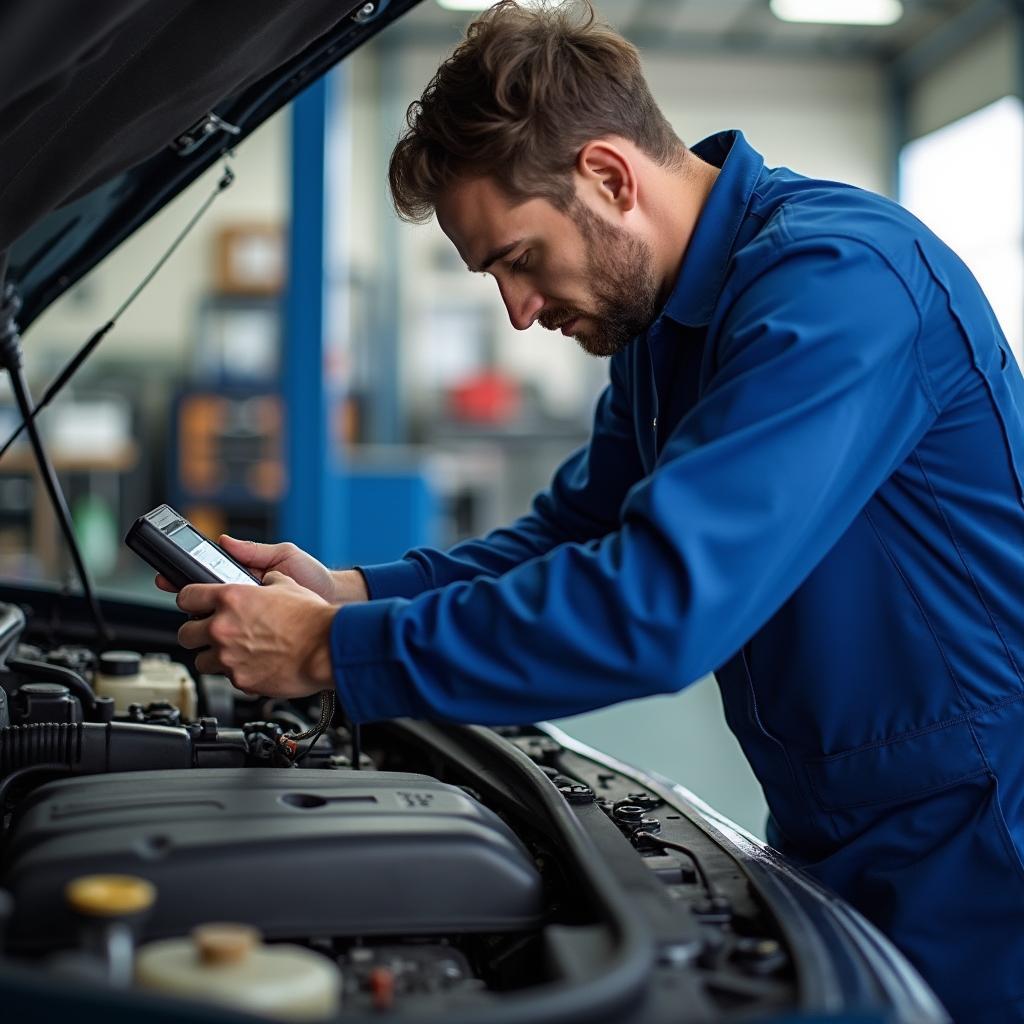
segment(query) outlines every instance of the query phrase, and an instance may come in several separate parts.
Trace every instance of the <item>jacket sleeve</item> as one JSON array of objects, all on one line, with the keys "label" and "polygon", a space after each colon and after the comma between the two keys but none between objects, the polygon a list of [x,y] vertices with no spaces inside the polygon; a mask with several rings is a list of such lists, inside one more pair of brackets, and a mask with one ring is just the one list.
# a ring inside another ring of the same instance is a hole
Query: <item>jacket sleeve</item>
[{"label": "jacket sleeve", "polygon": [[456,582],[500,575],[567,542],[583,542],[603,536],[618,526],[622,503],[630,487],[643,475],[628,399],[624,360],[613,358],[609,384],[598,400],[590,442],[572,455],[558,469],[549,488],[535,498],[531,512],[509,526],[494,531],[482,538],[466,541],[445,552],[429,548],[414,549],[395,562],[361,567],[371,598],[410,597]]},{"label": "jacket sleeve", "polygon": [[868,244],[844,240],[813,240],[772,253],[713,327],[718,365],[700,400],[669,437],[654,473],[631,489],[623,507],[621,527],[604,535],[561,545],[497,577],[483,576],[408,600],[379,601],[341,608],[332,625],[332,657],[340,698],[355,720],[408,716],[488,724],[521,723],[573,714],[622,700],[681,688],[727,660],[774,614],[851,524],[873,493],[904,461],[937,415],[917,358],[920,316],[905,283]]}]

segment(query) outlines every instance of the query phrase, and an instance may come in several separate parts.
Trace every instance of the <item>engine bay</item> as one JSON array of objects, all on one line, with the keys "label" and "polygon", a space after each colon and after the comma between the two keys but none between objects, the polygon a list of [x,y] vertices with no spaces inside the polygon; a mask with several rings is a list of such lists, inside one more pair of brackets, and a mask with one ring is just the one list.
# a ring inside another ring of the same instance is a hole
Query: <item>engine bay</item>
[{"label": "engine bay", "polygon": [[[40,1020],[90,993],[111,1013],[123,1006],[128,1021],[153,1006],[205,1006],[209,1021],[244,1013],[285,1020],[350,1020],[382,1013],[460,1020],[714,1021],[755,1018],[814,1004],[814,962],[781,911],[795,896],[779,900],[692,809],[623,769],[573,749],[544,729],[531,726],[495,729],[395,720],[352,730],[339,708],[320,730],[317,700],[277,702],[243,695],[224,678],[198,675],[174,657],[175,612],[161,609],[144,629],[120,631],[145,649],[96,650],[68,622],[57,625],[43,603],[0,604],[0,922],[4,936],[0,980],[11,1008],[23,997]],[[880,999],[881,984],[862,963],[858,982],[865,1000]]]}]

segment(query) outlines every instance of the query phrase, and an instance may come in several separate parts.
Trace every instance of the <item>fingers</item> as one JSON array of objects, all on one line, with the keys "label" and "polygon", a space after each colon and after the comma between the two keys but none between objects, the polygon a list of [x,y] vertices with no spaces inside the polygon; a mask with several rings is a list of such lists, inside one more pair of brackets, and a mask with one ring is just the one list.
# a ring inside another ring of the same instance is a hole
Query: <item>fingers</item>
[{"label": "fingers", "polygon": [[230,671],[223,664],[212,650],[203,651],[196,655],[195,660],[195,667],[198,672],[208,674],[216,674],[230,676]]},{"label": "fingers", "polygon": [[178,642],[184,648],[190,650],[207,647],[211,644],[210,629],[210,618],[190,620],[181,626],[178,632]]},{"label": "fingers", "polygon": [[222,584],[191,584],[178,591],[177,606],[183,611],[191,615],[201,615],[210,613],[215,609],[223,591],[230,585]]},{"label": "fingers", "polygon": [[155,578],[155,583],[158,589],[170,593],[177,593],[179,588],[175,587],[172,583],[163,576],[158,574]]}]

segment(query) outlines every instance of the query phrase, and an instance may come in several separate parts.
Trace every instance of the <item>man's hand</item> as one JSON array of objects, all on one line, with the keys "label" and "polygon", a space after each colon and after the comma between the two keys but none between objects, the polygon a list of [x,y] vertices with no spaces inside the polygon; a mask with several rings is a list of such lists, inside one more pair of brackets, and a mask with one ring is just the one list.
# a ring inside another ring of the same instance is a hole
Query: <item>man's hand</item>
[{"label": "man's hand", "polygon": [[336,609],[321,597],[277,571],[265,572],[261,588],[239,584],[192,584],[181,589],[177,602],[179,609],[193,616],[204,616],[185,623],[178,632],[179,643],[186,649],[210,648],[196,655],[196,668],[201,672],[229,675],[236,687],[248,693],[287,698],[308,695],[333,686],[329,646],[329,629]]},{"label": "man's hand", "polygon": [[[224,550],[259,579],[264,579],[267,573],[274,572],[283,574],[327,601],[336,604],[368,600],[368,594],[362,574],[356,570],[331,571],[319,561],[290,542],[268,544],[239,540],[224,534],[217,541]],[[157,575],[156,584],[161,589],[172,593],[178,590],[165,578]]]}]

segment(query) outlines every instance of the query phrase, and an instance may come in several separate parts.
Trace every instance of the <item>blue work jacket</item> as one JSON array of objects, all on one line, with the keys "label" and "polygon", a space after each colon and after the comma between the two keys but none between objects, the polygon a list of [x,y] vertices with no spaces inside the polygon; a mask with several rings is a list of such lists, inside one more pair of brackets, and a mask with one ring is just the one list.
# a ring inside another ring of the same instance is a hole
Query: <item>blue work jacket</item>
[{"label": "blue work jacket", "polygon": [[722,168],[691,237],[675,287],[655,323],[610,361],[610,383],[598,402],[591,441],[563,464],[530,513],[509,527],[446,551],[414,550],[396,563],[363,568],[372,601],[342,608],[332,623],[332,657],[341,701],[355,721],[405,716],[494,724],[557,718],[640,696],[678,690],[714,669],[729,721],[765,791],[773,843],[875,921],[914,961],[960,1021],[1024,1021],[1024,592],[1024,513],[1022,489],[1024,381],[981,288],[957,256],[901,206],[853,187],[768,167],[737,131],[707,138],[694,152]]}]

